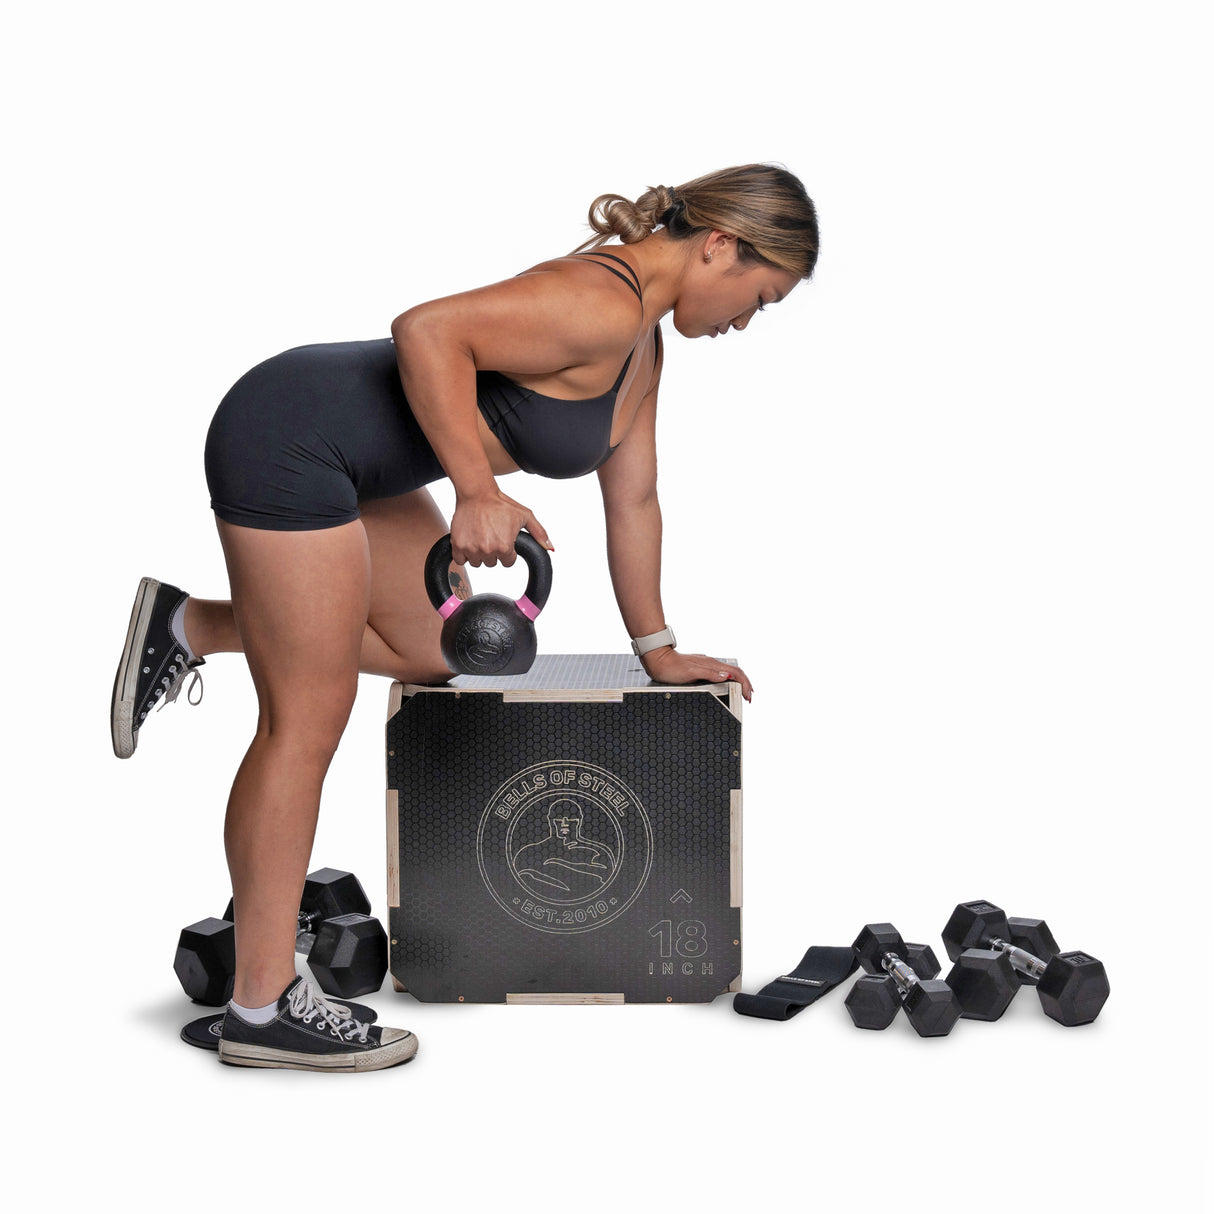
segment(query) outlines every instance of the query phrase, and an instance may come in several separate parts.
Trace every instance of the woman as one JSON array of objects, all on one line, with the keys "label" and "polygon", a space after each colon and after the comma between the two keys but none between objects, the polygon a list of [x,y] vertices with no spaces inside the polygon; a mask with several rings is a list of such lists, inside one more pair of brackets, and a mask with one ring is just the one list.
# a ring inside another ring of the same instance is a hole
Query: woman
[{"label": "woman", "polygon": [[185,676],[213,651],[244,651],[259,698],[258,731],[234,779],[224,838],[235,898],[237,975],[219,1049],[222,1060],[240,1065],[359,1070],[395,1065],[416,1052],[413,1034],[357,1021],[295,974],[296,919],[326,771],[350,713],[360,671],[423,684],[449,678],[439,650],[440,619],[428,603],[421,571],[429,547],[448,529],[424,486],[446,474],[455,486],[452,586],[465,593],[464,565],[513,564],[515,535],[524,527],[551,550],[546,530],[526,507],[500,491],[495,477],[520,469],[558,478],[598,471],[606,516],[609,568],[623,621],[652,680],[671,684],[736,679],[749,700],[752,686],[743,671],[705,655],[679,653],[666,623],[659,592],[661,517],[656,492],[655,415],[662,360],[660,318],[688,338],[737,331],[811,275],[817,255],[816,212],[801,183],[784,168],[750,164],[645,193],[635,202],[604,194],[590,208],[594,237],[573,254],[541,264],[508,281],[419,305],[394,320],[391,340],[300,347],[273,358],[243,376],[220,404],[206,442],[207,477],[231,584],[231,603],[199,600],[147,578],[140,586],[114,691],[112,726],[116,754],[129,757],[150,709],[177,696]]}]

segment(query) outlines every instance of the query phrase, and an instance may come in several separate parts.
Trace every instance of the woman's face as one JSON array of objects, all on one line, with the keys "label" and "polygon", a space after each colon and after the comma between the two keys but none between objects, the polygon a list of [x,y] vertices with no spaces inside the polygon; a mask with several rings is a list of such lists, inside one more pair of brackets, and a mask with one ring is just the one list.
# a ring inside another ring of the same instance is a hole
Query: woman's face
[{"label": "woman's face", "polygon": [[786,297],[800,280],[796,274],[764,263],[742,262],[738,260],[735,237],[714,232],[687,268],[683,288],[676,301],[672,316],[674,328],[685,337],[719,336],[732,329],[743,330],[757,311]]}]

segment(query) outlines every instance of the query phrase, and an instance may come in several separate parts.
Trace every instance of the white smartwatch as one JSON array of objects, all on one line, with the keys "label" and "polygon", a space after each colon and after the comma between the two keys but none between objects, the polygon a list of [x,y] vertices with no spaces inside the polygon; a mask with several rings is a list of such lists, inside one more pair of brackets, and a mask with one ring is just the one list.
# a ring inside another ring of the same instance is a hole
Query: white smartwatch
[{"label": "white smartwatch", "polygon": [[668,645],[675,648],[677,643],[673,632],[669,627],[665,627],[661,631],[641,637],[631,639],[632,650],[636,656],[641,657],[653,650]]}]

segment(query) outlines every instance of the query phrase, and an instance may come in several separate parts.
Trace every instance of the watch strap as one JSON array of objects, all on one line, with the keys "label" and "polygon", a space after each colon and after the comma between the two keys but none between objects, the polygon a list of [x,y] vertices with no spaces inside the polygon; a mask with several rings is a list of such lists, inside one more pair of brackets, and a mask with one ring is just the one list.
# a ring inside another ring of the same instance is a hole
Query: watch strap
[{"label": "watch strap", "polygon": [[657,632],[638,638],[631,638],[632,649],[635,655],[640,657],[653,650],[668,645],[674,648],[677,643],[673,631],[668,626]]}]

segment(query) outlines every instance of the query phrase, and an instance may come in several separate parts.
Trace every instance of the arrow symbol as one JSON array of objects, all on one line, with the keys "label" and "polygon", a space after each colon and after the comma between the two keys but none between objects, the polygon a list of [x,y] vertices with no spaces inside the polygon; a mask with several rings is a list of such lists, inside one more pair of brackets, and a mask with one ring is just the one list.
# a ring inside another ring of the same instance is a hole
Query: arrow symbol
[{"label": "arrow symbol", "polygon": [[684,889],[680,888],[670,899],[670,903],[684,902],[691,903],[693,899]]}]

